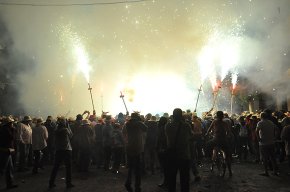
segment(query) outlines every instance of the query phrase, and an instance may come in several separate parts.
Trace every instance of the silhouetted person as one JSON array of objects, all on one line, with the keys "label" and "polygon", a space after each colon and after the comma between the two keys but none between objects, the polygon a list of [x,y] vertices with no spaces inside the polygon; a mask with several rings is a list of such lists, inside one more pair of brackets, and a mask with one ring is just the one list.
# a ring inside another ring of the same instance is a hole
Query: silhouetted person
[{"label": "silhouetted person", "polygon": [[88,170],[92,156],[92,150],[94,142],[95,136],[94,132],[90,124],[91,123],[89,120],[85,119],[83,120],[82,121],[82,126],[78,133],[79,133],[79,146],[80,152],[79,150],[80,155],[79,156],[78,167],[79,171],[84,172],[88,172]]},{"label": "silhouetted person", "polygon": [[145,132],[147,128],[145,124],[141,122],[138,113],[133,113],[131,114],[131,118],[125,125],[123,131],[124,136],[127,138],[127,146],[126,146],[128,166],[128,174],[125,186],[128,192],[133,192],[132,185],[131,187],[132,179],[132,174],[134,170],[135,176],[135,192],[141,192],[141,155],[143,151],[143,147],[144,143],[143,138],[143,132]]},{"label": "silhouetted person", "polygon": [[259,142],[261,152],[263,160],[264,169],[264,173],[260,174],[264,176],[269,176],[268,171],[268,161],[270,160],[272,164],[274,173],[276,175],[278,175],[278,167],[276,162],[275,151],[275,133],[277,128],[275,124],[268,118],[268,114],[262,111],[261,116],[261,120],[257,125],[256,132]]},{"label": "silhouetted person", "polygon": [[3,126],[1,123],[0,128],[0,174],[3,175],[5,171],[6,183],[7,190],[8,189],[15,188],[18,186],[14,184],[13,183],[13,166],[11,154],[16,150],[14,150],[15,134],[16,130],[13,125],[14,119],[11,117],[7,117],[4,121]]},{"label": "silhouetted person", "polygon": [[157,148],[158,156],[162,174],[163,174],[163,182],[157,186],[167,188],[168,184],[168,166],[166,154],[167,146],[167,142],[165,132],[165,127],[168,121],[168,118],[165,117],[161,117],[158,123],[157,144]]},{"label": "silhouetted person", "polygon": [[169,174],[169,179],[168,192],[176,192],[176,179],[178,170],[180,174],[180,182],[181,192],[189,192],[190,188],[189,181],[190,183],[190,142],[193,136],[190,125],[184,121],[182,114],[182,109],[176,108],[173,112],[173,121],[166,125],[166,131],[168,150]]},{"label": "silhouetted person", "polygon": [[54,155],[55,151],[54,144],[54,134],[56,127],[55,121],[54,123],[53,120],[52,116],[48,116],[44,125],[46,128],[48,133],[47,146],[45,150],[44,157],[44,161],[49,162],[47,163],[52,164],[54,161]]},{"label": "silhouetted person", "polygon": [[104,158],[104,170],[107,171],[108,171],[110,167],[110,163],[112,154],[112,150],[113,128],[111,121],[111,116],[107,115],[105,121],[105,123],[102,128],[102,136],[103,146],[104,154],[103,152]]},{"label": "silhouetted person", "polygon": [[23,123],[18,124],[17,130],[17,134],[16,138],[18,142],[19,158],[19,164],[18,171],[21,172],[26,170],[27,168],[27,164],[29,153],[30,149],[31,151],[32,143],[32,129],[30,125],[30,124],[32,120],[30,116],[25,116],[22,122]]},{"label": "silhouetted person", "polygon": [[41,159],[41,151],[42,151],[46,148],[47,144],[46,140],[48,139],[48,132],[45,126],[42,125],[43,121],[41,117],[40,119],[37,119],[37,122],[35,127],[33,127],[32,138],[32,146],[34,157],[34,164],[32,172],[34,174],[38,173],[38,168],[44,167],[43,166],[43,156]]},{"label": "silhouetted person", "polygon": [[[206,134],[207,136],[212,130],[213,134],[213,139],[209,141],[209,142],[213,149],[213,153],[212,158],[213,162],[215,161],[217,154],[216,155],[217,151],[215,148],[216,147],[220,148],[224,153],[225,155],[226,164],[228,168],[230,178],[232,176],[231,163],[231,154],[228,143],[227,136],[228,135],[230,131],[229,124],[225,121],[224,120],[224,113],[221,111],[217,111],[216,115],[216,119],[213,121],[208,130]],[[222,176],[224,176],[225,172],[224,172]]]},{"label": "silhouetted person", "polygon": [[72,139],[72,134],[71,130],[67,127],[66,120],[63,116],[58,119],[58,126],[55,132],[55,150],[56,148],[55,156],[55,160],[53,168],[51,174],[49,182],[49,188],[53,188],[56,186],[55,183],[55,179],[59,168],[62,162],[64,161],[66,169],[66,188],[70,188],[75,186],[71,183],[71,174],[72,154],[72,149],[70,141],[71,137]]}]

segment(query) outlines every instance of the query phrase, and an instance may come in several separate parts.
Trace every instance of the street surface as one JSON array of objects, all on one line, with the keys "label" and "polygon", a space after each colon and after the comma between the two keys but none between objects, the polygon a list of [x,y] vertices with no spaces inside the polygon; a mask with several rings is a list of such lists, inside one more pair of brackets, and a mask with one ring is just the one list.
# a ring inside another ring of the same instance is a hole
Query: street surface
[{"label": "street surface", "polygon": [[[227,173],[225,178],[220,178],[216,172],[210,172],[208,164],[200,168],[199,168],[202,179],[200,182],[194,182],[192,176],[191,183],[191,192],[230,192],[234,191],[241,192],[290,192],[290,177],[286,174],[290,172],[286,162],[279,165],[281,173],[279,177],[271,175],[268,177],[260,176],[259,173],[262,173],[263,168],[261,164],[255,164],[251,162],[245,162],[241,163],[233,163],[233,177],[229,178]],[[93,166],[91,167],[90,173],[79,173],[73,170],[73,183],[75,187],[71,189],[65,189],[65,180],[64,178],[65,174],[64,167],[61,168],[56,179],[56,188],[49,191],[56,192],[70,191],[75,192],[79,191],[84,192],[89,192],[93,191],[100,192],[126,192],[123,184],[124,184],[126,177],[126,168],[122,168],[120,174],[114,174],[110,172],[106,172]],[[33,175],[29,172],[15,174],[15,183],[19,185],[19,187],[8,191],[17,192],[44,192],[48,191],[48,183],[51,166],[47,166],[44,170],[40,170],[40,174]],[[154,175],[145,175],[142,179],[142,192],[160,192],[165,191],[157,186],[162,180],[161,176],[158,173]],[[5,191],[3,177],[1,181],[0,191]],[[177,187],[177,191],[179,191],[179,184]]]}]

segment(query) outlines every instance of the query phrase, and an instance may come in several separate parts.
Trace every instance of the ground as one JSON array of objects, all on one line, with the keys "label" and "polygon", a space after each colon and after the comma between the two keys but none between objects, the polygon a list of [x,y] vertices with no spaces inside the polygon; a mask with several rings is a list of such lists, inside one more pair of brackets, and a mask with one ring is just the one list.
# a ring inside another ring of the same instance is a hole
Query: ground
[{"label": "ground", "polygon": [[[241,192],[261,192],[259,191],[268,192],[290,192],[290,183],[289,181],[290,177],[286,174],[290,171],[285,162],[279,165],[281,174],[279,177],[271,175],[268,177],[260,176],[259,173],[262,173],[262,165],[249,162],[244,162],[242,163],[233,163],[233,177],[229,178],[227,174],[224,179],[218,176],[217,172],[210,172],[208,163],[203,166],[204,167],[199,168],[202,179],[200,182],[195,182],[191,178],[191,192],[230,192],[234,191]],[[64,167],[62,167],[58,174],[56,182],[56,188],[50,191],[55,192],[62,191],[68,191],[75,192],[79,191],[86,192],[94,191],[103,192],[126,192],[123,184],[124,184],[126,177],[126,168],[122,168],[120,174],[114,174],[110,172],[105,172],[101,169],[98,169],[93,166],[89,173],[83,174],[73,171],[73,184],[75,184],[74,188],[66,190],[65,186],[64,171]],[[15,173],[15,180],[19,187],[9,191],[22,192],[44,192],[48,191],[48,180],[51,169],[51,166],[48,166],[37,175],[33,175],[29,172],[23,173]],[[160,192],[164,191],[157,186],[162,179],[159,173],[155,175],[145,175],[142,179],[142,192]],[[2,177],[1,182],[0,191],[5,191]],[[179,191],[179,186],[177,186],[177,192]]]}]

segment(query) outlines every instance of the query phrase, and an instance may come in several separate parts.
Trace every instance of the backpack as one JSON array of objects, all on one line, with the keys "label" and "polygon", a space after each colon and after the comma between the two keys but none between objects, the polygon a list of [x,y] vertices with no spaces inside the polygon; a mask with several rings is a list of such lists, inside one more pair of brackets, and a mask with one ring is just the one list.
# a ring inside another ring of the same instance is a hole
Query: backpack
[{"label": "backpack", "polygon": [[248,137],[248,130],[246,126],[245,125],[240,127],[239,136],[242,137]]}]

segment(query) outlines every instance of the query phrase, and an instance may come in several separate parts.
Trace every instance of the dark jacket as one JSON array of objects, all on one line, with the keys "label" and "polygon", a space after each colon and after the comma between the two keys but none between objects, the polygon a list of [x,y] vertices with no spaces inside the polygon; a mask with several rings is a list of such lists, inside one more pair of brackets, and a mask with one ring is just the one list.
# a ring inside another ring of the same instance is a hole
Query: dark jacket
[{"label": "dark jacket", "polygon": [[146,137],[145,146],[150,149],[156,149],[157,147],[158,130],[158,125],[156,121],[148,121],[145,123],[148,128],[147,127],[147,132]]},{"label": "dark jacket", "polygon": [[136,119],[130,119],[125,125],[123,129],[123,133],[127,139],[127,154],[131,156],[140,155],[144,150],[144,144],[143,135],[145,131],[146,133],[147,127],[144,123]]},{"label": "dark jacket", "polygon": [[106,122],[102,127],[102,132],[103,146],[112,146],[112,139],[113,127],[111,123]]},{"label": "dark jacket", "polygon": [[16,132],[16,129],[15,128],[8,125],[3,125],[1,126],[0,127],[0,148],[8,149],[9,148],[14,148],[14,144]]},{"label": "dark jacket", "polygon": [[62,126],[60,126],[56,129],[55,134],[55,149],[58,150],[72,150],[70,139],[71,139],[73,135],[71,130],[69,128]]},{"label": "dark jacket", "polygon": [[[190,147],[193,136],[192,132],[191,127],[188,123],[180,121],[181,122],[174,121],[172,122],[167,124],[165,129],[166,133],[168,148],[168,149],[172,149],[175,148],[176,150],[177,158],[185,160],[189,160],[191,158],[190,154]],[[180,129],[178,134],[178,128]]]}]

